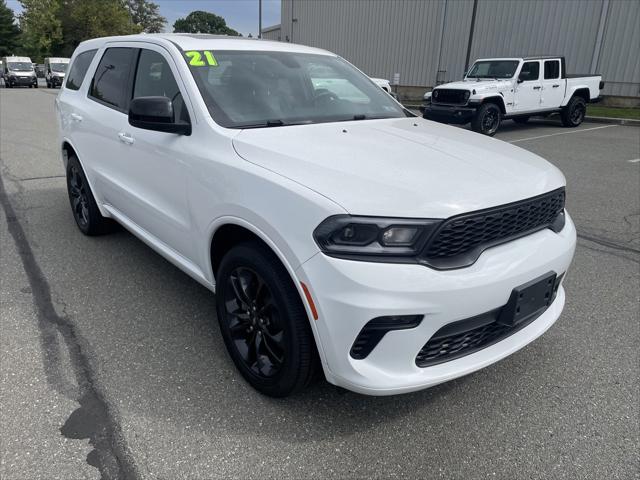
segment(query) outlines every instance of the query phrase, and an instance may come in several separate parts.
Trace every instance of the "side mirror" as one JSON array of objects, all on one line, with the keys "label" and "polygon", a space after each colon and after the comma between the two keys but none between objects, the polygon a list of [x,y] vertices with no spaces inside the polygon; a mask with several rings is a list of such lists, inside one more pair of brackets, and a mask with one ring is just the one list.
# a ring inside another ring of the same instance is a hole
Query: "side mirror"
[{"label": "side mirror", "polygon": [[130,104],[128,119],[130,125],[143,129],[185,135],[191,135],[192,129],[190,123],[176,123],[172,101],[168,98],[163,96],[135,97]]},{"label": "side mirror", "polygon": [[519,84],[524,82],[524,79],[522,77],[518,77],[517,82]]}]

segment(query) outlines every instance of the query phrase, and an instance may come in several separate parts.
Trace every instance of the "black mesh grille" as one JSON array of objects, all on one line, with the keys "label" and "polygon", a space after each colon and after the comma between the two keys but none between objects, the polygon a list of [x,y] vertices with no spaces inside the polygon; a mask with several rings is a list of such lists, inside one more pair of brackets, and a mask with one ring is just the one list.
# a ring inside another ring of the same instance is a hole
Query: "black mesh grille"
[{"label": "black mesh grille", "polygon": [[445,266],[460,266],[473,263],[483,249],[553,225],[564,209],[565,199],[565,189],[561,188],[552,192],[520,202],[453,217],[445,221],[423,251],[422,257],[435,266]]},{"label": "black mesh grille", "polygon": [[494,322],[471,330],[457,334],[438,338],[435,336],[421,349],[416,358],[416,364],[420,367],[424,367],[451,360],[471,353],[487,346],[513,333],[514,327],[507,326]]},{"label": "black mesh grille", "polygon": [[432,103],[451,104],[457,104],[462,105],[466,104],[467,100],[464,95],[469,91],[464,90],[450,89],[443,89],[439,88],[434,90],[432,94]]}]

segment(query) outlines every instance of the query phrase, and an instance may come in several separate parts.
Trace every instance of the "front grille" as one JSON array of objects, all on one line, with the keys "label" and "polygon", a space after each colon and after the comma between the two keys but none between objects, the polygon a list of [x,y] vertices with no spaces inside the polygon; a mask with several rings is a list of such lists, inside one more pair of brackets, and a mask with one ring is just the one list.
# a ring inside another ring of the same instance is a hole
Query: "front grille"
[{"label": "front grille", "polygon": [[470,93],[466,90],[450,89],[438,88],[433,91],[432,96],[432,103],[462,105],[466,104],[468,99],[467,93]]},{"label": "front grille", "polygon": [[[436,333],[419,352],[416,358],[416,365],[419,367],[425,367],[448,361],[472,353],[490,345],[511,334],[515,327],[503,325],[496,322],[493,322],[471,330],[452,335],[441,336]],[[522,328],[518,324],[517,329]]]},{"label": "front grille", "polygon": [[553,227],[561,220],[559,228],[563,226],[564,218],[565,190],[562,188],[527,200],[461,215],[445,220],[423,250],[421,256],[427,263],[436,268],[457,268],[472,264],[485,249],[545,228]]}]

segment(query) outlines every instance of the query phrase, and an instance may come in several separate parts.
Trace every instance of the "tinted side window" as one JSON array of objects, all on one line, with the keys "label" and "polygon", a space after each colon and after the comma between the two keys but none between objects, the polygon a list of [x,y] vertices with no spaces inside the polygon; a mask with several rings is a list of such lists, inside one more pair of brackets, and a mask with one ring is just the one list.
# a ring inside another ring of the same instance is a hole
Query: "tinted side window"
[{"label": "tinted side window", "polygon": [[116,47],[107,49],[104,54],[95,72],[90,89],[89,96],[109,106],[111,106],[121,111],[126,111],[128,104],[127,92],[129,88],[132,61],[137,49]]},{"label": "tinted side window", "polygon": [[69,89],[75,90],[79,90],[92,60],[94,57],[97,50],[93,49],[79,54],[74,61],[68,73],[65,86]]},{"label": "tinted side window", "polygon": [[165,58],[159,53],[151,50],[141,49],[137,67],[133,92],[133,98],[152,96],[163,96],[172,100],[173,104],[175,119],[178,120],[189,121],[188,113],[185,107],[183,98],[171,69]]},{"label": "tinted side window", "polygon": [[519,78],[524,81],[531,81],[539,79],[539,61],[529,62],[524,63],[520,74]]},{"label": "tinted side window", "polygon": [[560,62],[556,60],[550,61],[544,61],[544,79],[555,79],[559,78],[560,74]]}]

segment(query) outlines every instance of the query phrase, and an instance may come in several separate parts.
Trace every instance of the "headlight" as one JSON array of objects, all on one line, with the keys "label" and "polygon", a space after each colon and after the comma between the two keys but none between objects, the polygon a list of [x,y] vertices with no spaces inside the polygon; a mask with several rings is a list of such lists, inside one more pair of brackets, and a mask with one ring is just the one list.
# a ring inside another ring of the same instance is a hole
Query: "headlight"
[{"label": "headlight", "polygon": [[316,228],[313,235],[316,242],[322,251],[328,255],[351,258],[378,256],[385,257],[402,257],[406,258],[415,257],[422,249],[430,236],[442,220],[428,219],[420,220],[412,219],[369,217],[358,217],[347,215],[337,215],[328,218]]},{"label": "headlight", "polygon": [[464,101],[467,101],[468,100],[470,96],[470,92],[469,91],[465,91],[464,94]]}]

